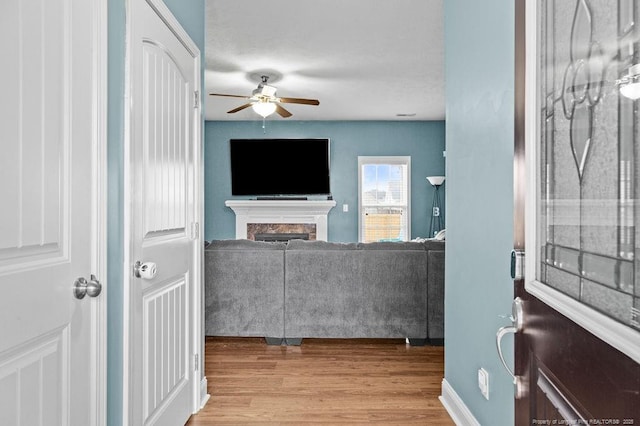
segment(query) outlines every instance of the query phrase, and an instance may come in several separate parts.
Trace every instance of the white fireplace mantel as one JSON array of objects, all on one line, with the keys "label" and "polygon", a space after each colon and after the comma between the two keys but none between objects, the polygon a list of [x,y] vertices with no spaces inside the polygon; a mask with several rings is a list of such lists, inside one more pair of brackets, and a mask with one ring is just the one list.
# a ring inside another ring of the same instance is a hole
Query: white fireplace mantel
[{"label": "white fireplace mantel", "polygon": [[233,210],[236,216],[236,239],[247,239],[247,224],[254,223],[272,223],[293,224],[310,223],[316,225],[316,239],[327,241],[327,214],[337,203],[333,200],[226,200],[225,205]]}]

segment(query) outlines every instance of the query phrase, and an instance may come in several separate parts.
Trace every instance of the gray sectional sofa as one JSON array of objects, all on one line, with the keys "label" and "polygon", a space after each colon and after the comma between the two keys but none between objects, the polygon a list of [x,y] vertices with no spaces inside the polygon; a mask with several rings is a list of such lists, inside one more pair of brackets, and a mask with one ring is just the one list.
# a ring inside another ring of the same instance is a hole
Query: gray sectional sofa
[{"label": "gray sectional sofa", "polygon": [[270,344],[299,344],[305,338],[409,338],[411,344],[442,344],[444,336],[444,265],[445,245],[444,241],[359,243],[335,243],[320,241],[291,240],[287,243],[272,243],[243,240],[221,240],[211,242],[205,249],[205,334],[215,336],[264,336]]}]

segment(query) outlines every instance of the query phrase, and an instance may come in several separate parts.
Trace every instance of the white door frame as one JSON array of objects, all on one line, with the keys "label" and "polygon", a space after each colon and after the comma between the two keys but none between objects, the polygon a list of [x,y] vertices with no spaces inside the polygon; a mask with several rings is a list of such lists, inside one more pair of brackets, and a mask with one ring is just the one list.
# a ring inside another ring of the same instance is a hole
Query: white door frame
[{"label": "white door frame", "polygon": [[[133,110],[131,106],[131,68],[132,60],[131,56],[132,36],[131,26],[132,6],[129,0],[126,7],[127,24],[126,33],[127,46],[125,80],[125,105],[129,107],[125,114],[124,149],[124,232],[125,242],[124,246],[123,283],[124,292],[123,345],[123,400],[122,425],[130,425],[131,363],[130,355],[132,334],[130,289],[132,284],[133,264],[136,260],[131,258],[131,248],[129,238],[133,224],[133,213],[130,208],[132,204],[132,192],[134,175],[131,166],[131,145],[134,135],[133,120]],[[191,313],[193,321],[192,354],[196,355],[199,362],[198,371],[200,375],[200,381],[194,379],[192,391],[192,413],[198,412],[210,397],[207,393],[207,382],[203,368],[204,341],[203,324],[203,257],[202,228],[203,208],[202,133],[202,96],[197,96],[193,125],[195,141],[194,148],[194,159],[197,179],[194,185],[196,204],[194,222],[196,226],[192,231],[194,235],[194,284],[192,288]],[[150,5],[187,49],[196,58],[196,79],[195,86],[201,94],[201,61],[200,50],[162,0],[144,0]]]},{"label": "white door frame", "polygon": [[95,425],[106,425],[107,404],[107,312],[109,287],[107,245],[107,199],[108,193],[107,182],[108,158],[107,151],[108,139],[107,135],[108,107],[108,0],[95,0],[94,18],[95,46],[94,66],[95,74],[93,81],[93,95],[95,116],[93,121],[92,180],[93,187],[91,205],[95,213],[92,217],[92,269],[103,283],[101,296],[87,301],[92,304],[91,317],[92,342],[91,346],[92,372],[91,380],[95,385],[91,410]]}]

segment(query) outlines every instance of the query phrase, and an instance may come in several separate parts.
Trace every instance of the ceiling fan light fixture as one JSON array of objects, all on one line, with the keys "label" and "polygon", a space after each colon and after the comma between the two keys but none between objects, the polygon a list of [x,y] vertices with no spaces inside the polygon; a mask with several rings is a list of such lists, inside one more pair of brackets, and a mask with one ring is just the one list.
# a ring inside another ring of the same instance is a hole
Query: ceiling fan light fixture
[{"label": "ceiling fan light fixture", "polygon": [[252,109],[258,114],[264,118],[272,114],[276,111],[276,104],[268,101],[260,101],[252,103]]},{"label": "ceiling fan light fixture", "polygon": [[622,95],[632,100],[636,100],[640,98],[640,82],[635,82],[633,83],[628,83],[620,86],[619,90]]},{"label": "ceiling fan light fixture", "polygon": [[275,96],[276,91],[276,87],[267,85],[265,84],[266,85],[262,85],[261,92],[262,95],[265,96],[270,97]]},{"label": "ceiling fan light fixture", "polygon": [[628,73],[619,80],[615,81],[619,86],[619,90],[622,95],[632,100],[640,99],[640,64],[636,64],[628,68]]},{"label": "ceiling fan light fixture", "polygon": [[226,112],[230,114],[238,112],[250,107],[259,115],[264,118],[276,112],[283,118],[287,118],[293,116],[290,112],[279,104],[284,103],[314,105],[319,105],[319,101],[314,99],[283,97],[276,97],[276,87],[267,84],[269,77],[265,75],[261,75],[261,82],[256,89],[254,89],[251,96],[246,96],[229,94],[211,93],[212,96],[219,96],[248,99],[249,102]]}]

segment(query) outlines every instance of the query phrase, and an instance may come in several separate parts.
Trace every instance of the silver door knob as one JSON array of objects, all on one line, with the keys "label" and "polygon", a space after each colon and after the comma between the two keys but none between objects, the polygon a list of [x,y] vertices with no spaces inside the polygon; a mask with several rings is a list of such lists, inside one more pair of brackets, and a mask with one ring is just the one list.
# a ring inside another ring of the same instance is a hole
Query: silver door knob
[{"label": "silver door knob", "polygon": [[90,281],[88,281],[83,277],[78,278],[74,283],[73,291],[74,295],[77,299],[83,299],[87,295],[90,297],[97,297],[101,293],[102,287],[101,283],[97,279],[92,273]]},{"label": "silver door knob", "polygon": [[153,262],[143,262],[137,261],[134,265],[134,273],[135,277],[150,280],[156,276],[157,272],[157,265]]}]

